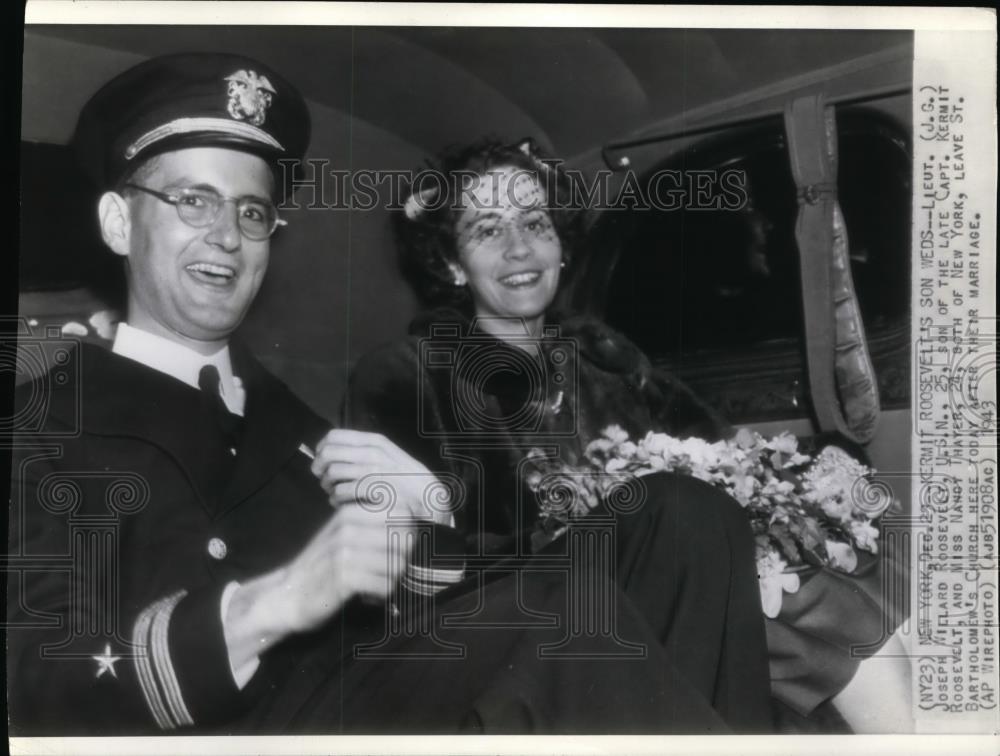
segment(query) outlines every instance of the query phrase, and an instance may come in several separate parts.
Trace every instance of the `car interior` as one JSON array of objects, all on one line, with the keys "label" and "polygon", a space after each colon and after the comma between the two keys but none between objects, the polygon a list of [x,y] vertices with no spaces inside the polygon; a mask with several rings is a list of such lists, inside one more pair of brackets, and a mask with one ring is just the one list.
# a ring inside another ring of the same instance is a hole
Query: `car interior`
[{"label": "car interior", "polygon": [[843,219],[849,278],[871,374],[870,431],[858,439],[880,476],[909,507],[910,433],[910,257],[912,32],[858,30],[176,26],[32,26],[25,29],[22,108],[19,333],[43,344],[39,356],[22,350],[16,380],[24,382],[58,345],[77,338],[107,345],[124,308],[122,266],[100,241],[94,209],[97,191],[76,168],[68,145],[80,107],[103,82],[142,59],[171,52],[207,50],[248,54],[281,71],[307,98],[312,115],[311,174],[280,212],[289,223],[273,238],[269,275],[240,333],[261,361],[325,417],[335,418],[351,368],[365,351],[403,335],[420,306],[399,271],[389,209],[380,201],[373,209],[348,209],[349,197],[335,197],[329,171],[420,169],[439,150],[492,134],[510,142],[528,136],[583,176],[609,175],[607,196],[620,199],[625,177],[739,171],[747,201],[738,209],[688,206],[666,210],[613,201],[586,209],[587,252],[568,269],[562,298],[574,308],[601,317],[640,346],[657,366],[675,372],[732,422],[768,435],[786,430],[804,437],[818,432],[817,403],[841,403],[844,382],[818,396],[810,370],[812,332],[806,325],[797,224],[803,201],[789,155],[789,103],[818,97],[835,127],[837,158],[836,196]]}]

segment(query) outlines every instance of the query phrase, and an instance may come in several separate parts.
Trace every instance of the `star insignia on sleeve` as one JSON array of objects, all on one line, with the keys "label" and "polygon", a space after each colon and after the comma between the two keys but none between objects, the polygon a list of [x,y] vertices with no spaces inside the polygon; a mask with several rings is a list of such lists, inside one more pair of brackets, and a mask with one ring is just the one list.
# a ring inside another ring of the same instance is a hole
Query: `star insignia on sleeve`
[{"label": "star insignia on sleeve", "polygon": [[111,676],[117,678],[117,673],[114,666],[116,662],[120,661],[121,657],[112,655],[110,643],[105,646],[103,654],[94,655],[90,658],[98,662],[98,669],[96,675],[97,679],[101,677],[107,672],[110,672]]}]

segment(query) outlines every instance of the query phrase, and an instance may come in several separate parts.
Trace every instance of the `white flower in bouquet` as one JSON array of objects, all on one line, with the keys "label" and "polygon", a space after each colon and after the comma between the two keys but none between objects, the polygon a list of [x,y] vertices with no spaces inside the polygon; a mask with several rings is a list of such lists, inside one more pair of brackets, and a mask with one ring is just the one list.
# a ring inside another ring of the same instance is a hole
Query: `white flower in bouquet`
[{"label": "white flower in bouquet", "polygon": [[638,448],[652,456],[656,456],[662,459],[665,458],[664,453],[673,442],[679,441],[665,434],[650,431],[639,441]]},{"label": "white flower in bouquet", "polygon": [[628,465],[636,449],[636,445],[628,441],[628,433],[619,426],[613,425],[606,428],[600,436],[589,443],[584,452],[584,458],[592,467],[602,471],[609,472],[607,468],[610,462],[615,471],[624,467],[618,464],[622,462]]},{"label": "white flower in bouquet", "polygon": [[807,492],[805,496],[808,500],[818,504],[827,516],[836,521],[846,524],[851,522],[852,508],[850,502],[839,495],[830,491],[824,492]]},{"label": "white flower in bouquet", "polygon": [[798,453],[798,441],[796,437],[788,433],[783,433],[773,438],[765,444],[765,448],[773,450],[772,462],[776,468],[781,469],[799,466],[811,461],[809,456]]},{"label": "white flower in bouquet", "polygon": [[726,487],[728,491],[744,508],[749,506],[754,500],[759,485],[757,480],[751,474],[739,473],[735,473],[727,478],[726,483]]},{"label": "white flower in bouquet", "polygon": [[666,461],[664,457],[658,454],[654,455],[650,454],[640,446],[640,448],[637,454],[637,458],[649,467],[650,472],[654,472],[664,470],[666,469]]},{"label": "white flower in bouquet", "polygon": [[638,449],[648,455],[650,460],[657,459],[656,469],[674,470],[688,465],[687,455],[682,441],[666,434],[649,432],[638,444]]},{"label": "white flower in bouquet", "polygon": [[853,520],[849,525],[851,534],[857,547],[874,554],[878,554],[878,545],[877,540],[880,532],[868,520]]},{"label": "white flower in bouquet", "polygon": [[844,572],[853,572],[857,566],[857,556],[851,545],[846,543],[827,540],[824,544],[832,566]]},{"label": "white flower in bouquet", "polygon": [[616,443],[611,452],[610,458],[605,461],[604,466],[605,471],[609,473],[615,473],[623,470],[632,464],[638,451],[637,445],[629,440],[624,442]]},{"label": "white flower in bouquet", "polygon": [[612,458],[606,461],[604,468],[607,473],[615,473],[625,470],[629,465],[628,460],[621,458]]},{"label": "white flower in bouquet", "polygon": [[794,492],[795,488],[794,484],[789,481],[779,479],[775,477],[770,477],[760,490],[760,494],[773,501],[781,503],[788,502]]},{"label": "white flower in bouquet", "polygon": [[723,441],[718,442],[714,445],[718,460],[718,465],[721,471],[726,472],[731,472],[737,470],[742,470],[747,466],[748,455],[746,450],[736,443],[728,443]]},{"label": "white flower in bouquet", "polygon": [[612,425],[605,428],[604,435],[615,445],[619,445],[629,441],[629,434],[620,426],[616,425]]},{"label": "white flower in bouquet", "polygon": [[853,493],[856,485],[872,473],[870,469],[855,460],[842,450],[832,446],[827,446],[817,456],[815,461],[803,476],[805,492],[804,496],[809,500],[820,504],[828,515],[846,523],[855,515],[868,517],[871,513],[855,506]]},{"label": "white flower in bouquet", "polygon": [[682,443],[683,450],[692,468],[703,475],[707,475],[720,465],[719,455],[713,445],[701,439],[692,437]]},{"label": "white flower in bouquet", "polygon": [[793,593],[798,592],[800,585],[800,580],[797,574],[786,572],[788,565],[774,549],[769,549],[763,554],[758,556],[757,562],[758,580],[763,611],[766,616],[773,619],[779,615],[782,603],[783,592]]}]

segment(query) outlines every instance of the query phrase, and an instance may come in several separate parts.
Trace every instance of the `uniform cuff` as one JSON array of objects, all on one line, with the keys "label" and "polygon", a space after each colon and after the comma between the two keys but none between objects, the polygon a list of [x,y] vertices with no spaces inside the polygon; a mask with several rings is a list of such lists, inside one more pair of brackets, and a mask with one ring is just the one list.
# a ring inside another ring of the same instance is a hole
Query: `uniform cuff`
[{"label": "uniform cuff", "polygon": [[174,659],[168,641],[170,626],[177,605],[187,596],[187,592],[182,590],[158,600],[145,608],[139,615],[133,627],[132,642],[135,648],[134,664],[141,691],[147,706],[158,727],[162,730],[170,730],[194,724],[189,705],[182,693]]},{"label": "uniform cuff", "polygon": [[401,588],[421,596],[430,596],[461,581],[464,577],[465,567],[465,539],[456,529],[438,524],[433,524],[420,534],[410,562],[401,579]]},{"label": "uniform cuff", "polygon": [[[166,700],[168,713],[172,711],[171,702],[184,704],[178,712],[185,716],[172,717],[174,726],[210,724],[233,717],[246,704],[232,671],[224,634],[220,609],[224,586],[216,585],[188,593],[182,591],[173,602],[171,613],[157,636],[155,626],[152,632],[154,641],[154,665],[158,671],[155,681],[172,680],[172,684],[160,687],[161,698]],[[156,696],[150,694],[147,700],[156,701]],[[157,717],[158,724],[163,727],[161,720]]]},{"label": "uniform cuff", "polygon": [[[233,663],[231,654],[229,658],[231,674],[237,686],[240,690],[244,689],[259,667],[259,657],[255,656],[237,667]],[[220,612],[224,635],[228,608],[233,596],[240,585],[237,581],[230,581],[223,590],[220,606]]]}]

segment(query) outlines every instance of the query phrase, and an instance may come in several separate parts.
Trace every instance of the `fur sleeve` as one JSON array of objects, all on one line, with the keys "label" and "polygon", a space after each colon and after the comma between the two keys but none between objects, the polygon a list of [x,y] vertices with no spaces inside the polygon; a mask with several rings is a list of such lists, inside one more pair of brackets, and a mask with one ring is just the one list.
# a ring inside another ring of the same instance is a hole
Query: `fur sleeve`
[{"label": "fur sleeve", "polygon": [[425,400],[431,398],[423,383],[419,366],[416,339],[408,338],[377,348],[362,357],[352,372],[342,406],[341,419],[344,426],[353,429],[381,433],[431,469],[436,469],[437,463],[427,444],[422,442],[421,425],[421,391]]},{"label": "fur sleeve", "polygon": [[564,322],[562,334],[575,340],[581,354],[602,371],[619,375],[629,386],[629,395],[637,398],[648,412],[653,425],[651,429],[682,437],[696,436],[712,441],[728,436],[732,431],[727,421],[717,412],[703,401],[682,381],[665,370],[653,366],[647,356],[625,336],[604,323],[591,318],[575,317]]}]

